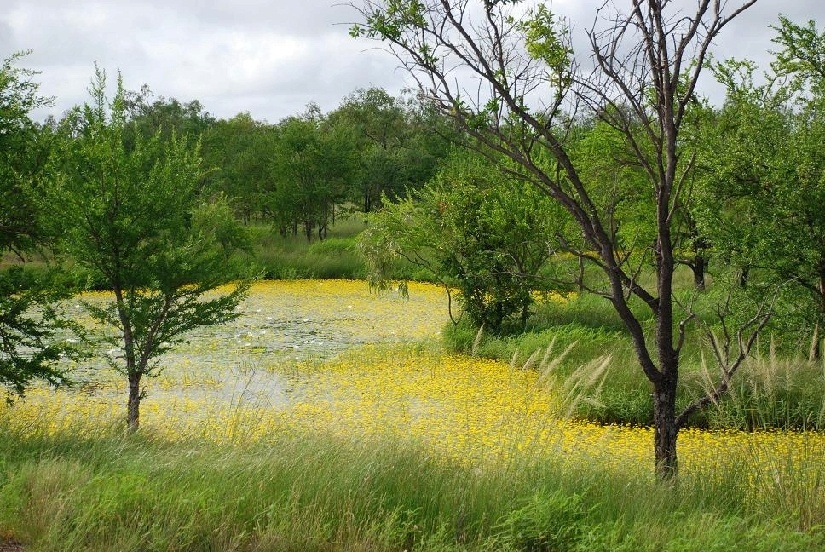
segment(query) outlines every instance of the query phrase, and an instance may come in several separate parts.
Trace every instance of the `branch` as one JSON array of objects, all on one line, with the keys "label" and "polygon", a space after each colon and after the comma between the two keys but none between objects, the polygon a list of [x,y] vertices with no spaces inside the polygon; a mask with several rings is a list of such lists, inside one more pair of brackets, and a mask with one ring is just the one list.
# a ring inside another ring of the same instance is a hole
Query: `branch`
[{"label": "branch", "polygon": [[734,359],[730,359],[730,338],[723,320],[723,327],[725,327],[725,341],[720,345],[717,337],[710,328],[706,328],[706,332],[709,338],[721,372],[721,377],[715,388],[691,403],[680,413],[676,420],[677,427],[683,427],[690,416],[711,404],[716,404],[727,392],[733,377],[749,354],[758,336],[770,319],[776,297],[775,295],[768,306],[764,302],[753,317],[739,327],[736,333],[737,354]]}]

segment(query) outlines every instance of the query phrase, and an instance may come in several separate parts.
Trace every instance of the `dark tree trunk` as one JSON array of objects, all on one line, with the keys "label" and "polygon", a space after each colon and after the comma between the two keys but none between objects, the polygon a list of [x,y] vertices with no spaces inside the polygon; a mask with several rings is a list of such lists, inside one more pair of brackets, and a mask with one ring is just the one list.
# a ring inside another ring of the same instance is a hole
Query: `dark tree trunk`
[{"label": "dark tree trunk", "polygon": [[676,383],[675,378],[668,378],[673,381],[664,380],[654,387],[653,401],[654,411],[654,435],[655,467],[658,481],[670,481],[675,479],[678,474],[677,441],[679,428],[676,422]]},{"label": "dark tree trunk", "polygon": [[699,291],[704,291],[706,288],[706,284],[705,277],[707,261],[701,253],[697,253],[694,258],[691,268],[693,272],[695,289]]},{"label": "dark tree trunk", "polygon": [[743,267],[740,272],[739,279],[740,287],[744,289],[748,288],[749,279],[749,275],[750,267]]},{"label": "dark tree trunk", "polygon": [[[819,320],[825,320],[825,263],[820,267],[819,284],[819,295],[820,305]],[[822,354],[821,347],[821,341],[819,337],[820,324],[817,323],[812,341],[811,349],[809,353],[809,357],[811,361],[819,360]]]},{"label": "dark tree trunk", "polygon": [[127,423],[128,431],[132,433],[139,429],[139,412],[141,397],[140,385],[141,375],[139,372],[134,373],[130,372],[128,377],[129,383],[129,394],[127,416]]}]

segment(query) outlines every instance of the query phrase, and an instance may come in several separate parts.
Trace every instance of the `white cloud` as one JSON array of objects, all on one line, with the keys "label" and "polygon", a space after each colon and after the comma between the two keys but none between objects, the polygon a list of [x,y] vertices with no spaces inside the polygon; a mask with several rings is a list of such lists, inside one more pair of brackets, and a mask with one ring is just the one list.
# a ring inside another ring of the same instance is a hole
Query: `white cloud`
[{"label": "white cloud", "polygon": [[[254,117],[274,121],[302,111],[309,102],[317,102],[325,112],[332,109],[358,87],[382,86],[394,94],[411,83],[392,56],[378,50],[378,44],[348,37],[346,23],[357,19],[355,12],[335,0],[236,0],[232,2],[191,0],[5,0],[0,8],[0,47],[5,57],[18,50],[33,49],[33,54],[22,63],[27,67],[41,71],[42,93],[57,96],[56,115],[85,100],[96,61],[111,74],[121,69],[127,88],[136,89],[146,82],[156,94],[188,101],[197,99],[217,117],[230,117],[241,111],[250,111]],[[768,25],[776,22],[780,9],[797,22],[818,18],[825,27],[825,3],[820,0],[797,0],[780,4],[772,0],[761,0],[725,31],[716,47],[717,56],[751,57],[764,62],[773,34]],[[578,36],[590,28],[599,0],[551,0],[550,7],[567,16]],[[587,43],[579,37],[576,43],[581,55]],[[687,6],[695,5],[695,0],[679,0]],[[624,6],[628,0],[614,0],[615,5]]]}]

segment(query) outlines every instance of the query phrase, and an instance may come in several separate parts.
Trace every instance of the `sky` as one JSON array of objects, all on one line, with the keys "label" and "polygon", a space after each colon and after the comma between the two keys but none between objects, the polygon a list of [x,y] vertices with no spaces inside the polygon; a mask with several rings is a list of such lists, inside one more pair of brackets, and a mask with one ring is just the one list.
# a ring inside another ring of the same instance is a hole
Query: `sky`
[{"label": "sky", "polygon": [[[185,101],[198,100],[214,117],[227,118],[248,111],[255,119],[275,123],[286,117],[301,114],[312,101],[326,113],[338,107],[345,98],[359,88],[382,87],[395,96],[413,83],[391,55],[380,49],[380,43],[349,37],[349,24],[357,19],[355,11],[340,0],[4,0],[0,4],[0,55],[3,59],[20,50],[33,50],[19,65],[39,72],[40,94],[56,98],[53,107],[32,114],[36,119],[51,114],[59,117],[63,112],[88,100],[88,88],[96,63],[111,76],[120,71],[127,89],[137,90],[146,83],[155,95]],[[825,28],[825,0],[761,0],[726,28],[714,47],[717,58],[738,57],[767,63],[773,32],[768,26],[777,22],[780,13],[801,24],[813,18]],[[551,10],[567,17],[573,28],[574,42],[583,51],[581,36],[591,26],[599,0],[549,0]],[[613,0],[622,9],[630,0]],[[675,0],[693,6],[696,0]],[[726,0],[732,6],[742,0]],[[719,93],[710,86],[708,94]]]}]

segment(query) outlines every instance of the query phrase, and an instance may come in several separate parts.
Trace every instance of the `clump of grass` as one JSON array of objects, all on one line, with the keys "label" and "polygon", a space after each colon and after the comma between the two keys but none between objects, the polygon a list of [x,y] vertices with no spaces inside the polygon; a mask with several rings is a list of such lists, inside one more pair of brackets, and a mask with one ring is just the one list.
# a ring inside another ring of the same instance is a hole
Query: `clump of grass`
[{"label": "clump of grass", "polygon": [[[825,359],[812,360],[809,355],[800,355],[779,357],[775,343],[771,338],[767,354],[759,351],[742,366],[732,384],[728,395],[703,414],[698,423],[713,428],[731,428],[750,431],[754,430],[776,428],[796,430],[825,430]],[[704,363],[702,373],[692,375],[695,382],[707,382],[711,376],[710,371]],[[694,388],[702,385],[694,383]]]}]

